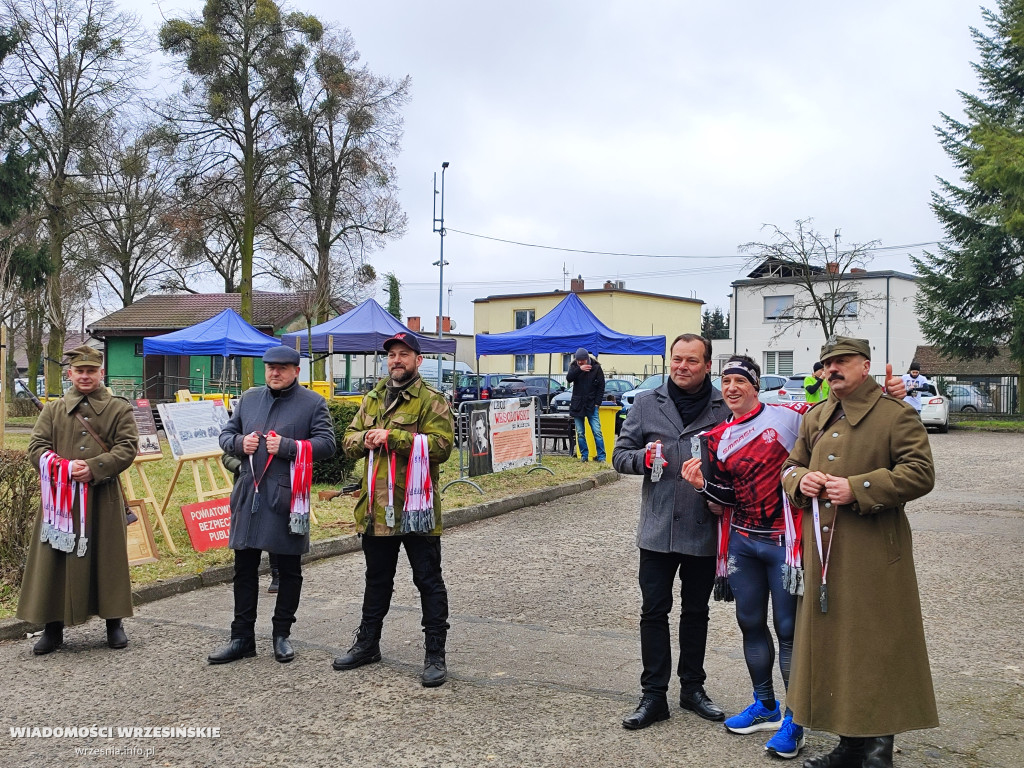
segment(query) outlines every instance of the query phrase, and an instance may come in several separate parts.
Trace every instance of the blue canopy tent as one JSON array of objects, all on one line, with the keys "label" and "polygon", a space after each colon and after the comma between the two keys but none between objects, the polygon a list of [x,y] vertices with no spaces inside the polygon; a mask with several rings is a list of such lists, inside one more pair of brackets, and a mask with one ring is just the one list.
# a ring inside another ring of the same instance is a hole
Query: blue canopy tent
[{"label": "blue canopy tent", "polygon": [[221,387],[226,391],[227,371],[227,359],[233,357],[260,357],[269,349],[282,344],[279,339],[258,331],[233,310],[228,308],[208,320],[190,327],[158,336],[143,339],[143,355],[218,356],[225,358]]},{"label": "blue canopy tent", "polygon": [[477,334],[475,338],[479,371],[479,357],[497,354],[569,354],[582,347],[595,354],[654,355],[661,356],[664,364],[666,337],[662,335],[652,336],[635,336],[614,331],[600,321],[575,293],[570,293],[549,312],[533,323],[518,330],[497,334]]},{"label": "blue canopy tent", "polygon": [[229,357],[260,357],[269,349],[282,344],[279,339],[265,334],[254,328],[232,309],[228,308],[208,320],[187,328],[143,340],[143,355],[205,355]]},{"label": "blue canopy tent", "polygon": [[[327,353],[332,364],[334,353],[374,355],[382,351],[384,341],[399,333],[405,333],[417,337],[423,354],[456,355],[456,340],[449,338],[440,338],[414,333],[371,298],[366,300],[344,314],[304,331],[299,331],[281,335],[282,343],[309,354],[310,336],[312,340],[312,352]],[[439,378],[443,367],[439,364],[438,372]],[[333,366],[330,375],[333,382]]]},{"label": "blue canopy tent", "polygon": [[380,352],[384,341],[398,333],[405,333],[415,336],[419,341],[422,352],[426,354],[444,354],[455,355],[456,343],[454,339],[415,334],[371,298],[363,302],[344,314],[311,328],[309,332],[299,331],[281,335],[281,342],[302,352],[309,352],[309,338],[311,334],[313,352],[329,353],[368,354]]}]

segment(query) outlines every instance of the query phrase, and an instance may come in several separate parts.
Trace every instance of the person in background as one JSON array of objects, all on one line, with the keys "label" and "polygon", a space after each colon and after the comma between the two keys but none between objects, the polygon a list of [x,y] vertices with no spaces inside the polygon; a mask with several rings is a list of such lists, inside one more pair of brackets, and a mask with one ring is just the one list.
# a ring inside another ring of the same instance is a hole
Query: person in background
[{"label": "person in background", "polygon": [[812,374],[804,378],[803,386],[806,396],[806,402],[812,403],[824,401],[828,398],[829,390],[829,386],[824,374],[824,365],[819,361],[814,363]]},{"label": "person in background", "polygon": [[570,414],[574,420],[580,457],[583,462],[588,461],[589,450],[584,425],[589,422],[594,438],[597,462],[606,462],[606,452],[600,422],[600,406],[604,398],[605,377],[600,363],[582,346],[576,352],[567,372],[566,379],[572,386],[572,394],[570,404]]},{"label": "person in background", "polygon": [[907,391],[907,395],[906,402],[914,407],[915,411],[920,415],[923,405],[919,393],[923,390],[930,384],[929,380],[921,374],[919,363],[916,360],[911,363],[908,373],[903,375],[903,381]]}]

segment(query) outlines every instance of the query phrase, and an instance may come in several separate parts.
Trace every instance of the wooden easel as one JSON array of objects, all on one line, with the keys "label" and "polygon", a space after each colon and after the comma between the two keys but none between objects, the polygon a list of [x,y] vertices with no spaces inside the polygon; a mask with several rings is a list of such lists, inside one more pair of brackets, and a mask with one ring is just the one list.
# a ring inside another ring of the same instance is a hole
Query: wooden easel
[{"label": "wooden easel", "polygon": [[[185,456],[177,460],[176,467],[164,499],[156,513],[162,529],[170,542],[163,513],[166,511],[177,482],[183,468],[187,463],[191,468],[198,502],[230,495],[233,487],[233,480],[219,460],[221,451],[207,453]],[[204,490],[200,472],[200,463],[205,466],[207,479],[211,490]],[[214,472],[214,466],[219,468],[224,484],[218,487]],[[176,553],[173,542],[170,548]]]},{"label": "wooden easel", "polygon": [[[151,454],[137,456],[130,468],[122,474],[129,499],[140,499],[151,506],[156,516],[161,530],[167,544],[172,553],[177,554],[177,549],[172,539],[161,507],[158,506],[154,491],[145,470],[144,463],[151,461],[158,461],[163,459],[162,455]],[[131,468],[138,472],[142,485],[146,492],[146,496],[137,496],[133,485]]]}]

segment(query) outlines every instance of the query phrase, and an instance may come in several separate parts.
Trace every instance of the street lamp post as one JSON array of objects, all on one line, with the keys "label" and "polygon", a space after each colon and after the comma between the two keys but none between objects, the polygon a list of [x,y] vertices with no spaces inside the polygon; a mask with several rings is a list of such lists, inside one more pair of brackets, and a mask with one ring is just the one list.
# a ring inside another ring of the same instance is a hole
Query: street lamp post
[{"label": "street lamp post", "polygon": [[[445,172],[450,162],[444,161],[441,166],[442,170],[440,197],[441,204],[440,209],[440,219],[437,215],[437,198],[438,194],[436,172],[434,176],[434,208],[433,231],[440,234],[440,259],[432,265],[439,266],[439,300],[437,320],[437,332],[438,338],[443,338],[443,300],[444,290],[443,275],[444,267],[447,263],[444,259],[444,238],[446,234],[444,226],[444,184]],[[438,360],[437,385],[441,390],[443,371],[443,359],[439,353]]]}]

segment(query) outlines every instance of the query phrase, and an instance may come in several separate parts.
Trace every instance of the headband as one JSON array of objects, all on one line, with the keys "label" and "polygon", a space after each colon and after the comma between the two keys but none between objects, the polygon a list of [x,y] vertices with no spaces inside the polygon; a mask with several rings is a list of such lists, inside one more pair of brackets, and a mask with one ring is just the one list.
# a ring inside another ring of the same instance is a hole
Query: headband
[{"label": "headband", "polygon": [[730,374],[736,374],[745,377],[755,388],[759,388],[759,377],[756,371],[746,363],[740,360],[733,359],[728,361],[722,371],[722,376]]}]

